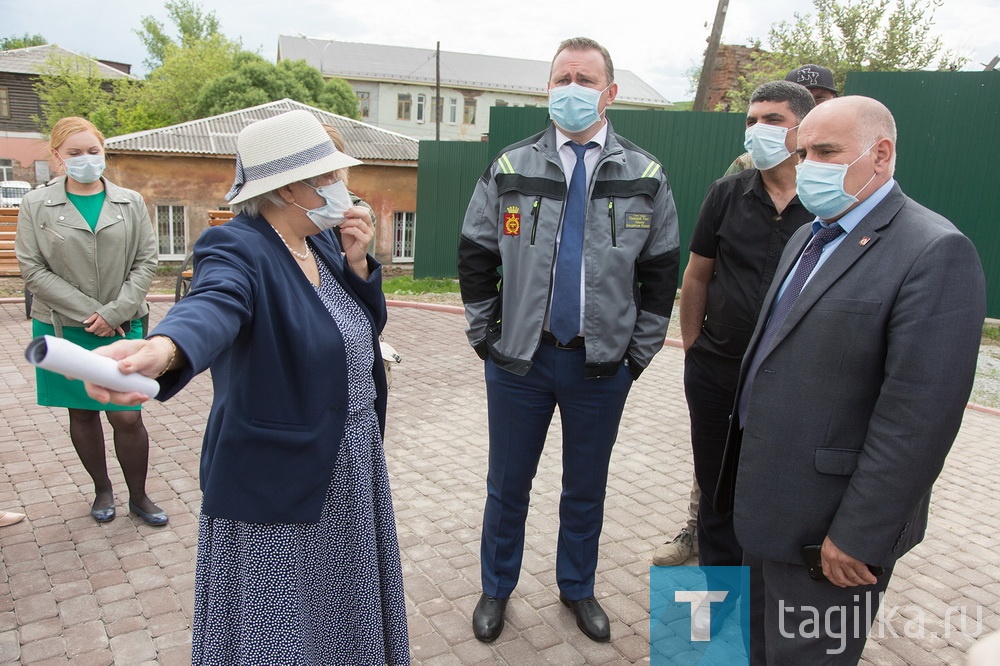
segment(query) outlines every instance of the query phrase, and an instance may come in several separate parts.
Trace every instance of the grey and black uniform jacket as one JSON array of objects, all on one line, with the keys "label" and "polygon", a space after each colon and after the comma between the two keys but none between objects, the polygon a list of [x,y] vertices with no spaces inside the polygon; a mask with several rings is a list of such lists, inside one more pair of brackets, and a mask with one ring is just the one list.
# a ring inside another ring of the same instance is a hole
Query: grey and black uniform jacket
[{"label": "grey and black uniform jacket", "polygon": [[[540,341],[548,309],[561,220],[568,187],[559,156],[554,124],[545,131],[504,149],[480,178],[464,219],[459,250],[459,277],[468,325],[467,337],[482,358],[491,357],[499,367],[522,376],[528,372]],[[611,376],[626,361],[633,376],[637,377],[663,345],[678,281],[679,236],[677,216],[671,190],[660,164],[653,156],[613,132],[609,123],[606,143],[588,187],[584,244],[585,294],[583,336],[585,340],[587,377]]]}]

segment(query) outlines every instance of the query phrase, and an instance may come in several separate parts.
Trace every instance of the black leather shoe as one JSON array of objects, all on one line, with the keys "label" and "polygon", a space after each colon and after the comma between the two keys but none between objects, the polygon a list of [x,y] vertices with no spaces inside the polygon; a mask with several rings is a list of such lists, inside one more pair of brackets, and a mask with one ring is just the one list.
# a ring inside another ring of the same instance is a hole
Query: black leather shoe
[{"label": "black leather shoe", "polygon": [[492,642],[501,634],[504,624],[504,615],[508,599],[502,599],[489,596],[483,593],[474,611],[472,621],[475,637],[482,642]]},{"label": "black leather shoe", "polygon": [[111,505],[100,507],[93,506],[90,513],[93,519],[99,523],[106,523],[114,520],[116,516],[116,509],[112,498]]},{"label": "black leather shoe", "polygon": [[574,601],[568,599],[560,593],[560,601],[574,612],[577,620],[577,624],[583,633],[593,640],[599,642],[606,642],[610,640],[610,623],[607,615],[593,596]]},{"label": "black leather shoe", "polygon": [[166,525],[168,521],[168,517],[166,513],[162,511],[152,512],[146,512],[139,508],[135,503],[130,500],[129,505],[130,512],[134,513],[137,515],[148,525],[157,527]]}]

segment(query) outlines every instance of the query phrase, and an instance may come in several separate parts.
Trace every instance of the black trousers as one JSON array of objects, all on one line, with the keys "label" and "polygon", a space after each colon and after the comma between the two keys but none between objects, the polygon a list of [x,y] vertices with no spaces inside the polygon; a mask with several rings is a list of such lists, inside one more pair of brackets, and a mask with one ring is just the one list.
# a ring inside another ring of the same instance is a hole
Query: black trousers
[{"label": "black trousers", "polygon": [[882,599],[894,568],[888,566],[875,585],[840,588],[825,580],[817,581],[810,578],[805,566],[765,560],[746,554],[744,564],[749,567],[751,597],[750,602],[750,666],[853,666],[859,662],[871,627],[877,618]]},{"label": "black trousers", "polygon": [[732,513],[718,514],[712,505],[721,469],[729,422],[735,400],[735,391],[719,386],[710,375],[688,356],[685,361],[684,383],[690,418],[695,475],[701,490],[701,498],[699,503],[698,532],[699,562],[700,566],[738,566],[742,564],[743,554],[734,531]]}]

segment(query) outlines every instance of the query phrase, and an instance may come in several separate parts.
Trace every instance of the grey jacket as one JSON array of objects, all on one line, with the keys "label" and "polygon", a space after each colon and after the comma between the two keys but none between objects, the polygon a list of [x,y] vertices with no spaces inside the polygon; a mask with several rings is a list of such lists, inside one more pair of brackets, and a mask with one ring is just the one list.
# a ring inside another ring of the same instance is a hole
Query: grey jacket
[{"label": "grey jacket", "polygon": [[[822,543],[825,536],[850,555],[869,564],[888,566],[923,539],[927,522],[930,493],[959,429],[973,382],[986,306],[984,274],[975,246],[947,220],[906,197],[897,185],[851,232],[810,279],[780,328],[754,379],[745,428],[741,431],[731,422],[715,508],[725,510],[724,495],[734,493],[734,526],[743,550],[764,559],[800,564],[802,546]],[[795,233],[786,246],[761,312],[769,312],[781,285],[812,235],[808,224]],[[741,371],[739,394],[767,318],[760,316]]]},{"label": "grey jacket", "polygon": [[136,192],[119,187],[104,179],[106,198],[96,228],[92,231],[77,209],[67,198],[64,175],[45,187],[31,191],[23,199],[19,210],[15,249],[26,288],[33,294],[31,318],[52,324],[59,332],[63,326],[82,327],[85,319],[96,312],[114,327],[144,315],[149,311],[145,301],[157,263],[157,250],[154,232],[143,198]]},{"label": "grey jacket", "polygon": [[[554,125],[545,131],[504,149],[480,178],[466,214],[460,240],[458,271],[468,324],[467,337],[481,357],[490,356],[498,366],[519,375],[527,374],[540,341],[550,296],[559,227],[568,187],[559,157]],[[626,359],[633,377],[638,377],[664,342],[678,280],[679,237],[677,216],[670,187],[659,163],[651,155],[615,133],[609,124],[606,144],[589,185],[584,245],[585,285],[584,326],[587,377],[611,376]],[[500,266],[503,271],[503,285],[500,289]]]}]

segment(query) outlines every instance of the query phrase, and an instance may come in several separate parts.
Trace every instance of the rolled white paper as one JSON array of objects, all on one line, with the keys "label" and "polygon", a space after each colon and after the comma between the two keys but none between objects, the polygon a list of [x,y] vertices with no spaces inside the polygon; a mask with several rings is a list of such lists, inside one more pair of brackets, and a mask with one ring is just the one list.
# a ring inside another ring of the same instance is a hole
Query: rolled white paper
[{"label": "rolled white paper", "polygon": [[90,382],[120,392],[137,392],[152,397],[159,393],[159,385],[156,380],[139,374],[124,374],[119,370],[117,361],[97,354],[64,339],[46,335],[32,340],[26,349],[25,356],[30,363],[40,368],[70,377]]}]

